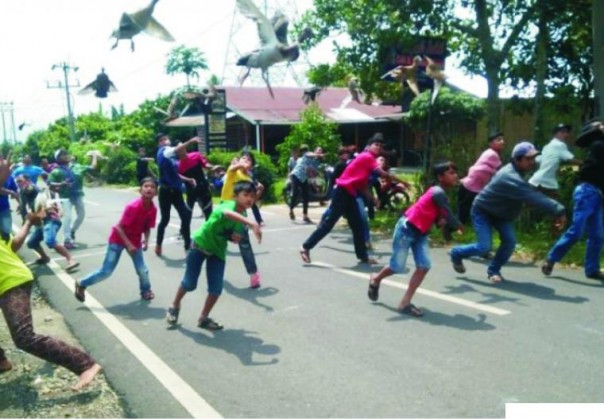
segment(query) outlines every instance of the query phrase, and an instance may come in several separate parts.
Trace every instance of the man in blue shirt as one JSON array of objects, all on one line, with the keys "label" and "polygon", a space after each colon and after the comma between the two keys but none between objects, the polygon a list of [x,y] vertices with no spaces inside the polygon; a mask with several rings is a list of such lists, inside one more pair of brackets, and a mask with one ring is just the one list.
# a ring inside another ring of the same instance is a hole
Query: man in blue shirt
[{"label": "man in blue shirt", "polygon": [[9,197],[13,197],[15,199],[19,200],[18,190],[17,186],[12,176],[9,175],[0,190],[0,232],[8,235],[12,235],[12,221]]},{"label": "man in blue shirt", "polygon": [[176,153],[194,142],[198,144],[202,141],[199,137],[194,137],[184,143],[180,143],[176,147],[172,147],[170,138],[165,133],[160,133],[155,136],[158,143],[157,162],[159,170],[159,190],[158,197],[161,219],[158,225],[155,252],[157,256],[162,256],[162,246],[165,230],[170,220],[170,216],[171,206],[175,207],[181,220],[181,226],[180,230],[183,237],[185,250],[189,250],[191,242],[190,225],[192,212],[186,205],[183,196],[183,185],[177,169]]}]

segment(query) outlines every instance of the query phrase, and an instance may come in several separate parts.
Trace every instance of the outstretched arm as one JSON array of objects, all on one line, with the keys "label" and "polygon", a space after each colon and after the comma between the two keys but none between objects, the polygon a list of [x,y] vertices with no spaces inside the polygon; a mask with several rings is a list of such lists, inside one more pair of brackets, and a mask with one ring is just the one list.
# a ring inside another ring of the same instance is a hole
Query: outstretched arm
[{"label": "outstretched arm", "polygon": [[40,216],[34,213],[30,213],[26,218],[25,222],[13,238],[11,244],[11,249],[16,253],[22,246],[31,228],[35,224],[39,224],[43,221]]}]

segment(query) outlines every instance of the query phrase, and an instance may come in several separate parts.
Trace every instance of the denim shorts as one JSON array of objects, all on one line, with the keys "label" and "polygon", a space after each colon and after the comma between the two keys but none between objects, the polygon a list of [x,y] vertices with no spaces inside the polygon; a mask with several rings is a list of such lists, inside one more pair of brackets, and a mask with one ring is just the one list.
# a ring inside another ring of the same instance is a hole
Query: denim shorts
[{"label": "denim shorts", "polygon": [[389,266],[395,273],[402,273],[406,266],[409,249],[412,250],[415,263],[417,269],[422,269],[429,270],[431,267],[431,262],[429,254],[429,248],[427,234],[423,234],[414,227],[407,224],[407,218],[403,216],[398,221],[395,228],[393,236],[392,255],[390,259]]},{"label": "denim shorts", "polygon": [[186,260],[186,266],[184,276],[181,282],[182,288],[188,292],[192,291],[196,289],[201,271],[204,261],[206,262],[206,268],[208,287],[208,293],[217,296],[221,294],[223,289],[225,265],[225,261],[215,256],[205,254],[193,245],[188,252]]},{"label": "denim shorts", "polygon": [[48,248],[54,248],[58,244],[56,238],[57,234],[60,229],[62,224],[60,220],[50,220],[45,222],[44,222],[43,226],[36,226],[27,241],[28,248],[34,248],[38,247],[43,239]]}]

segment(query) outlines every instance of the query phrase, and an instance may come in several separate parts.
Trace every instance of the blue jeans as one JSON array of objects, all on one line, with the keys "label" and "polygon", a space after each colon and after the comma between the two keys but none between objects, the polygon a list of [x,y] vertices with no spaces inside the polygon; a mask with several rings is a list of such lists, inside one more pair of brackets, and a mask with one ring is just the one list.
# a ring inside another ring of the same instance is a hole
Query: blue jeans
[{"label": "blue jeans", "polygon": [[365,208],[365,200],[363,196],[357,196],[356,201],[358,208],[359,212],[363,238],[366,243],[370,241],[370,236],[369,221],[367,212]]},{"label": "blue jeans", "polygon": [[474,206],[471,207],[471,216],[473,224],[477,237],[477,242],[475,243],[453,247],[450,254],[453,262],[460,262],[462,259],[474,256],[481,256],[486,254],[492,249],[492,230],[495,229],[499,234],[501,243],[489,265],[487,271],[487,275],[501,275],[501,268],[508,262],[514,251],[516,243],[513,221],[499,219],[491,216]]},{"label": "blue jeans", "polygon": [[40,246],[43,239],[45,243],[49,248],[54,248],[58,244],[56,238],[57,234],[60,229],[62,224],[60,220],[46,220],[42,226],[36,226],[32,232],[29,236],[27,240],[27,248],[34,249]]},{"label": "blue jeans", "polygon": [[[77,197],[73,197],[62,201],[64,213],[64,227],[63,225],[64,242],[69,243],[73,241],[71,237],[79,228],[83,222],[86,214],[84,200],[84,196],[79,196]],[[76,213],[76,218],[72,226],[72,208],[74,208]]]},{"label": "blue jeans", "polygon": [[11,210],[9,209],[5,209],[7,210],[0,211],[0,231],[6,233],[4,234],[12,235],[12,219]]},{"label": "blue jeans", "polygon": [[245,226],[242,235],[241,239],[238,244],[242,259],[247,272],[250,275],[257,273],[258,269],[256,264],[255,257],[251,243],[249,234],[249,230],[247,226]]},{"label": "blue jeans", "polygon": [[[109,243],[107,247],[106,255],[102,266],[99,270],[88,275],[80,281],[80,285],[84,287],[89,287],[109,277],[115,269],[120,258],[122,252],[125,248],[124,246],[117,244]],[[132,254],[130,254],[132,260],[139,279],[139,286],[141,294],[151,289],[148,269],[145,264],[142,249],[138,249]]]},{"label": "blue jeans", "polygon": [[394,230],[392,248],[392,255],[390,259],[389,266],[395,273],[402,273],[406,265],[409,249],[411,249],[413,253],[416,268],[428,270],[431,268],[431,261],[429,255],[429,247],[427,235],[420,232],[416,229],[408,225],[406,217],[403,216],[399,218]]},{"label": "blue jeans", "polygon": [[573,198],[574,203],[572,221],[570,226],[551,249],[547,257],[548,262],[555,263],[560,261],[572,247],[577,242],[583,237],[586,231],[588,236],[586,253],[584,266],[585,274],[589,276],[600,272],[600,257],[604,242],[603,207],[603,200],[602,193],[598,188],[591,184],[587,183],[581,183],[574,189]]},{"label": "blue jeans", "polygon": [[223,289],[225,265],[225,261],[215,256],[205,254],[195,247],[194,242],[188,252],[186,262],[186,267],[183,279],[181,282],[181,287],[188,292],[196,290],[203,263],[207,260],[206,271],[208,286],[207,293],[217,296],[221,294]]}]

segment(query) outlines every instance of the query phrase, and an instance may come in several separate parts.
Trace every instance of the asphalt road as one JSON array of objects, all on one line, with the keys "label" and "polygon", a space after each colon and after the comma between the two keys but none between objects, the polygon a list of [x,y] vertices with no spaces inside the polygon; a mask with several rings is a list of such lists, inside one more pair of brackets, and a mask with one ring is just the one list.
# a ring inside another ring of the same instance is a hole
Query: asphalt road
[{"label": "asphalt road", "polygon": [[[133,416],[152,417],[181,417],[218,414],[227,417],[502,417],[507,403],[595,403],[604,401],[604,375],[601,358],[604,341],[604,285],[584,278],[581,270],[556,269],[550,278],[543,277],[538,267],[526,262],[512,263],[502,271],[508,281],[496,286],[486,281],[486,267],[480,260],[466,262],[467,273],[460,276],[452,270],[444,249],[432,249],[433,268],[413,301],[426,312],[422,319],[409,318],[394,311],[410,274],[396,275],[381,287],[379,303],[371,303],[366,296],[369,273],[388,261],[391,239],[380,240],[374,254],[381,262],[376,267],[357,266],[349,230],[339,227],[310,253],[314,264],[305,266],[298,257],[299,246],[315,227],[289,221],[285,206],[263,207],[266,224],[262,245],[254,243],[263,287],[252,291],[236,246],[230,245],[227,260],[225,291],[211,315],[226,326],[223,331],[214,333],[196,328],[196,320],[205,296],[205,272],[198,289],[185,297],[178,328],[170,330],[164,320],[165,313],[182,278],[185,253],[177,237],[179,220],[174,210],[161,259],[150,250],[145,256],[156,298],[148,304],[139,299],[137,278],[129,258],[125,252],[113,277],[88,289],[86,306],[73,298],[73,278],[79,278],[101,266],[110,227],[118,221],[124,204],[137,196],[133,190],[87,189],[87,218],[76,239],[80,246],[72,252],[81,263],[79,271],[68,277],[57,265],[35,268],[41,285],[87,349],[98,359],[111,383],[125,399]],[[201,224],[200,209],[195,208],[193,228]],[[311,214],[317,220],[322,209],[313,207]],[[23,251],[25,258],[33,260],[31,252]]]}]

